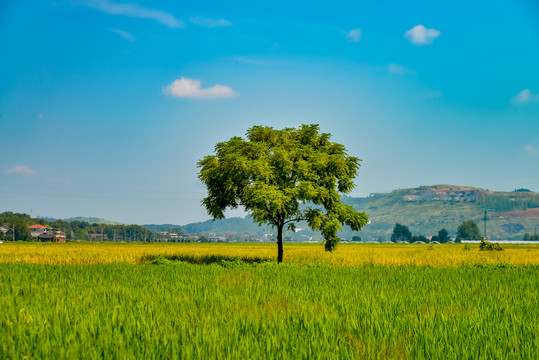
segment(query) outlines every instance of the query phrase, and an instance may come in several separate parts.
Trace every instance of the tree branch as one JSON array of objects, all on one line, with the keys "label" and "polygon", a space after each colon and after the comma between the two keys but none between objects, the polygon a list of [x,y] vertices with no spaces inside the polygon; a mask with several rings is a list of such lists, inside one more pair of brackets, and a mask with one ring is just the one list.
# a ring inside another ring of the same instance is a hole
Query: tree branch
[{"label": "tree branch", "polygon": [[278,225],[277,221],[276,220],[272,215],[270,210],[269,209],[267,204],[264,204],[264,208],[267,212],[269,217],[276,226]]},{"label": "tree branch", "polygon": [[283,225],[285,225],[292,222],[303,221],[309,220],[306,218],[297,218],[295,219],[291,219],[283,223]]}]

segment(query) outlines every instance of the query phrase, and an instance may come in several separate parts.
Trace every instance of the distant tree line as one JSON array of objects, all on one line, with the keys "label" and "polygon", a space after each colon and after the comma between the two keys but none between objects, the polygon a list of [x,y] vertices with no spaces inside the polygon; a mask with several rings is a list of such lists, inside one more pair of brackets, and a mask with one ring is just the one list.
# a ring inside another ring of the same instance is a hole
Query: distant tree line
[{"label": "distant tree line", "polygon": [[2,240],[28,241],[32,240],[30,232],[27,227],[32,224],[32,220],[29,215],[25,214],[16,213],[10,212],[4,212],[0,214],[0,225],[4,225],[11,229],[8,233],[0,232],[0,236]]},{"label": "distant tree line", "polygon": [[[477,202],[480,207],[486,209],[492,209],[498,212],[506,211],[525,210],[529,208],[535,208],[539,207],[539,196],[526,196],[523,194],[530,192],[528,189],[515,189],[515,196],[487,195],[478,195]],[[519,192],[524,196],[517,196]]]},{"label": "distant tree line", "polygon": [[[444,228],[438,231],[437,235],[432,236],[430,240],[422,235],[413,235],[407,226],[396,222],[391,237],[391,242],[423,242],[427,243],[430,242],[447,243],[451,241],[448,231]],[[460,242],[463,240],[481,240],[483,238],[476,223],[472,219],[459,224],[455,241]]]},{"label": "distant tree line", "polygon": [[539,241],[539,234],[534,234],[530,235],[529,233],[525,233],[523,239],[523,240],[528,241]]},{"label": "distant tree line", "polygon": [[[32,218],[26,214],[7,212],[0,213],[0,225],[5,225],[11,229],[7,234],[0,232],[0,240],[30,241],[32,240],[28,226],[35,224],[43,225],[64,232],[67,240],[106,241],[123,241],[132,242],[143,241],[152,242],[161,240],[160,234],[138,225],[113,225],[90,223],[83,221],[76,221],[68,222],[61,220],[50,221],[42,218]],[[16,232],[13,237],[13,227]]]},{"label": "distant tree line", "polygon": [[399,223],[396,223],[391,236],[391,241],[394,242],[424,242],[422,243],[435,242],[445,243],[451,241],[448,231],[445,229],[440,230],[437,235],[432,236],[430,240],[423,235],[413,235],[407,226]]}]

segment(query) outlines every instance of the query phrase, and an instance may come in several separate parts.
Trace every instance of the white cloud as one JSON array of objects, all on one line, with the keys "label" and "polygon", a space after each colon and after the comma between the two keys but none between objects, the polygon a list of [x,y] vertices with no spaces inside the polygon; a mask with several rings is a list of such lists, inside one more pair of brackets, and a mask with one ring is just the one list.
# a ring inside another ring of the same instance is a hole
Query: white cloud
[{"label": "white cloud", "polygon": [[526,144],[524,147],[524,151],[530,155],[534,156],[539,155],[539,148],[537,148],[530,144]]},{"label": "white cloud", "polygon": [[529,89],[524,89],[516,95],[511,99],[511,102],[515,104],[524,104],[528,103],[539,102],[539,94],[532,93]]},{"label": "white cloud", "polygon": [[12,168],[4,170],[4,174],[8,175],[21,176],[36,176],[37,172],[26,165],[17,165]]},{"label": "white cloud", "polygon": [[36,119],[40,120],[44,118],[45,116],[45,114],[41,112],[36,114]]},{"label": "white cloud", "polygon": [[184,22],[176,18],[171,14],[163,11],[146,8],[134,3],[123,4],[115,3],[109,0],[93,0],[87,3],[87,6],[91,7],[109,14],[120,15],[137,18],[143,18],[152,19],[162,24],[172,28],[184,28],[185,26]]},{"label": "white cloud", "polygon": [[387,66],[387,71],[394,74],[412,74],[416,72],[404,66],[398,64],[394,64],[392,63]]},{"label": "white cloud", "polygon": [[361,39],[361,30],[358,28],[356,28],[346,33],[346,37],[349,41],[354,42],[359,42]]},{"label": "white cloud", "polygon": [[223,27],[227,27],[232,25],[231,22],[225,19],[221,18],[217,19],[213,19],[204,17],[190,17],[190,22],[197,25],[208,28]]},{"label": "white cloud", "polygon": [[115,29],[110,29],[110,31],[117,34],[123,38],[131,42],[133,42],[136,40],[134,36],[130,33],[126,31]]},{"label": "white cloud", "polygon": [[440,36],[440,31],[435,29],[427,29],[422,25],[418,25],[404,33],[404,37],[409,40],[412,44],[417,45],[424,45],[431,44],[434,40]]},{"label": "white cloud", "polygon": [[203,99],[230,98],[239,95],[230,87],[218,84],[208,88],[201,88],[200,80],[196,80],[182,77],[176,80],[165,88],[162,89],[164,93],[171,96],[184,98]]}]

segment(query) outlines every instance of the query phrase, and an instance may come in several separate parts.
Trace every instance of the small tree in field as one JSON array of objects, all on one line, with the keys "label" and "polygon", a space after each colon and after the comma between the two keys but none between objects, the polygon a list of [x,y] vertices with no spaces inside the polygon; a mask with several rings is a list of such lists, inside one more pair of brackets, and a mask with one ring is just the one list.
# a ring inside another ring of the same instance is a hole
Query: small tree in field
[{"label": "small tree in field", "polygon": [[438,241],[441,243],[446,243],[450,241],[451,240],[449,236],[448,231],[444,228],[438,232]]},{"label": "small tree in field", "polygon": [[457,231],[456,242],[460,242],[463,240],[482,240],[483,238],[477,225],[473,220],[469,220],[462,222],[459,226]]},{"label": "small tree in field", "polygon": [[403,241],[410,242],[412,239],[412,235],[408,227],[399,223],[396,223],[394,227],[393,232],[391,236],[391,241],[394,242]]},{"label": "small tree in field", "polygon": [[312,229],[321,231],[325,241],[325,250],[330,251],[334,250],[338,242],[337,233],[345,223],[356,232],[369,221],[365,213],[355,211],[352,207],[341,202],[341,193],[349,193],[354,187],[353,179],[356,177],[360,159],[348,155],[344,146],[330,141],[330,134],[320,133],[318,125],[302,125],[299,129],[291,128],[277,130],[270,127],[255,126],[247,130],[247,140],[240,137],[233,137],[228,141],[218,143],[215,147],[215,155],[206,156],[198,162],[199,178],[207,187],[208,196],[201,201],[214,220],[224,218],[225,209],[243,206],[259,225],[265,223],[272,225],[277,229],[278,257],[279,264],[283,259],[283,231],[287,228],[294,231],[296,222],[305,220]]}]

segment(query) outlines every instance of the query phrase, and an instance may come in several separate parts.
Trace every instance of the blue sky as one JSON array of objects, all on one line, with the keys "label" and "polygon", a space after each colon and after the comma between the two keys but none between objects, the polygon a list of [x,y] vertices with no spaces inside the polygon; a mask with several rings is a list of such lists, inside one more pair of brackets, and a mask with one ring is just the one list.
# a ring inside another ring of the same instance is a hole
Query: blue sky
[{"label": "blue sky", "polygon": [[197,179],[196,161],[213,152],[214,143],[239,135],[255,124],[279,128],[315,123],[363,161],[353,196],[439,183],[476,186],[493,190],[539,189],[539,5],[533,0],[495,1],[329,1],[135,1],[105,0],[9,1],[0,3],[0,209],[53,217],[94,216],[129,223],[187,223],[209,219],[200,203],[206,192]]}]

